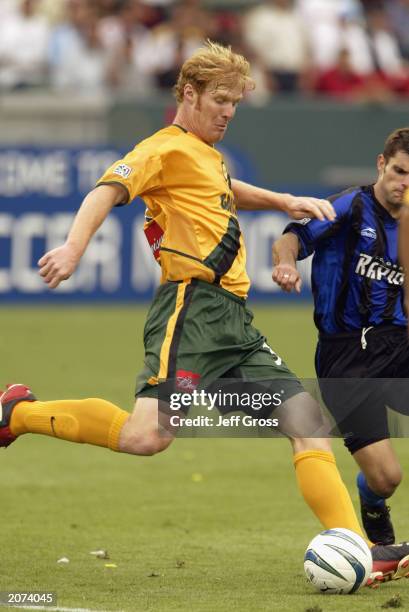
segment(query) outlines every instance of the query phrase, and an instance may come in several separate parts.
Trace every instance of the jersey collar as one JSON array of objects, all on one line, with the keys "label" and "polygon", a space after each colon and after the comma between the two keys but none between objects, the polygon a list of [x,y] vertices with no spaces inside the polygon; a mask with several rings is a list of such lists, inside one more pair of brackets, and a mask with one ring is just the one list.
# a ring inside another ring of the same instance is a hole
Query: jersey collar
[{"label": "jersey collar", "polygon": [[374,189],[374,185],[373,184],[369,186],[368,185],[367,189],[373,201],[376,212],[379,217],[388,223],[397,224],[398,220],[391,216],[389,212],[386,209],[379,201],[376,197]]}]

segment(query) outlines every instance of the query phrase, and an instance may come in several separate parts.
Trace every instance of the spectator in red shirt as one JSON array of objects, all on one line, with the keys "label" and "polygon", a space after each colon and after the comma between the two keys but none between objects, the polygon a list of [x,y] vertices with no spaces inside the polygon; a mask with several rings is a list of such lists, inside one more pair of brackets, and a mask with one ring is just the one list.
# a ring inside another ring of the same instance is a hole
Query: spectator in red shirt
[{"label": "spectator in red shirt", "polygon": [[339,52],[337,64],[327,70],[323,71],[318,77],[315,88],[317,92],[333,97],[352,100],[362,98],[365,88],[365,78],[354,70],[350,61],[350,55],[347,49],[343,49]]}]

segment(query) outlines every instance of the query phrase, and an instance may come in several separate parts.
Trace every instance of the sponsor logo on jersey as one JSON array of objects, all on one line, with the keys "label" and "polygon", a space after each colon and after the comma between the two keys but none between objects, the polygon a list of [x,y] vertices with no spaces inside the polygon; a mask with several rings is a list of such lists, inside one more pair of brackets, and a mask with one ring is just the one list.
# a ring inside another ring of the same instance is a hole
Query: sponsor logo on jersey
[{"label": "sponsor logo on jersey", "polygon": [[222,194],[220,197],[220,204],[223,209],[234,214],[236,214],[236,207],[234,197],[230,193],[228,194]]},{"label": "sponsor logo on jersey", "polygon": [[377,233],[375,229],[370,227],[366,227],[361,230],[361,236],[376,240],[375,239],[377,238]]},{"label": "sponsor logo on jersey", "polygon": [[388,282],[388,284],[400,286],[404,285],[404,275],[403,268],[400,266],[391,262],[387,261],[380,257],[374,257],[364,253],[361,253],[355,269],[356,273],[368,279],[379,281],[384,280]]},{"label": "sponsor logo on jersey", "polygon": [[163,240],[164,234],[163,230],[156,221],[153,220],[145,227],[144,232],[147,239],[152,252],[156,260],[159,261],[160,259],[160,248]]},{"label": "sponsor logo on jersey", "polygon": [[132,168],[125,164],[120,164],[114,169],[113,173],[118,175],[126,179],[127,178],[129,177],[132,171]]},{"label": "sponsor logo on jersey", "polygon": [[181,391],[190,392],[194,391],[198,386],[200,381],[201,375],[193,372],[179,369],[176,373],[176,388]]}]

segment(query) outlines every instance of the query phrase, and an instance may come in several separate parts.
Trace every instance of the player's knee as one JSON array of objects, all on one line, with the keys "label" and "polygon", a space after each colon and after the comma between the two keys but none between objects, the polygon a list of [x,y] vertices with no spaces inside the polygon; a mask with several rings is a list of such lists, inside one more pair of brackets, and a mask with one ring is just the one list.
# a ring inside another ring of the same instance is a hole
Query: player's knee
[{"label": "player's knee", "polygon": [[139,455],[148,456],[152,456],[161,452],[167,448],[172,440],[162,438],[157,435],[151,435],[142,440],[138,440],[134,447],[134,452]]},{"label": "player's knee", "polygon": [[164,450],[169,446],[173,439],[173,438],[165,432],[162,436],[156,425],[156,428],[142,431],[130,432],[122,438],[121,450],[127,453],[144,456],[152,456]]},{"label": "player's knee", "polygon": [[377,494],[383,497],[387,498],[391,496],[399,485],[402,479],[402,472],[400,466],[395,466],[394,468],[386,472],[379,473],[371,478],[372,483],[368,480],[369,487],[374,490]]}]

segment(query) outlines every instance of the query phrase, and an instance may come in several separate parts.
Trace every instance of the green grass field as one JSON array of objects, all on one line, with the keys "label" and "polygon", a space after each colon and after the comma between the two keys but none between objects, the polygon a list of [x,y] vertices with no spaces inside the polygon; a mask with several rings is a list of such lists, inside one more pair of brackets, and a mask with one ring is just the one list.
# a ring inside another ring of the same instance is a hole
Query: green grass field
[{"label": "green grass field", "polygon": [[[50,590],[58,593],[58,606],[96,610],[227,612],[292,611],[374,611],[399,592],[404,610],[409,606],[409,580],[386,585],[376,591],[365,589],[352,596],[319,596],[306,584],[302,564],[304,548],[321,527],[303,503],[295,484],[288,441],[275,439],[179,439],[163,454],[149,458],[123,456],[104,449],[76,445],[40,436],[25,436],[1,454],[1,517],[0,590]],[[41,399],[100,396],[131,409],[135,374],[142,364],[142,332],[145,310],[140,308],[55,308],[1,308],[0,347],[1,381],[28,383]],[[271,345],[301,377],[313,376],[313,355],[315,336],[309,308],[257,308],[255,323],[267,336]],[[400,540],[408,536],[405,483],[393,498],[393,516]],[[341,469],[356,502],[354,463],[339,441],[334,444]],[[405,470],[409,465],[409,448],[405,439],[396,443]],[[89,552],[106,548],[110,560],[97,559]],[[56,563],[62,556],[71,560],[67,565]]]}]

